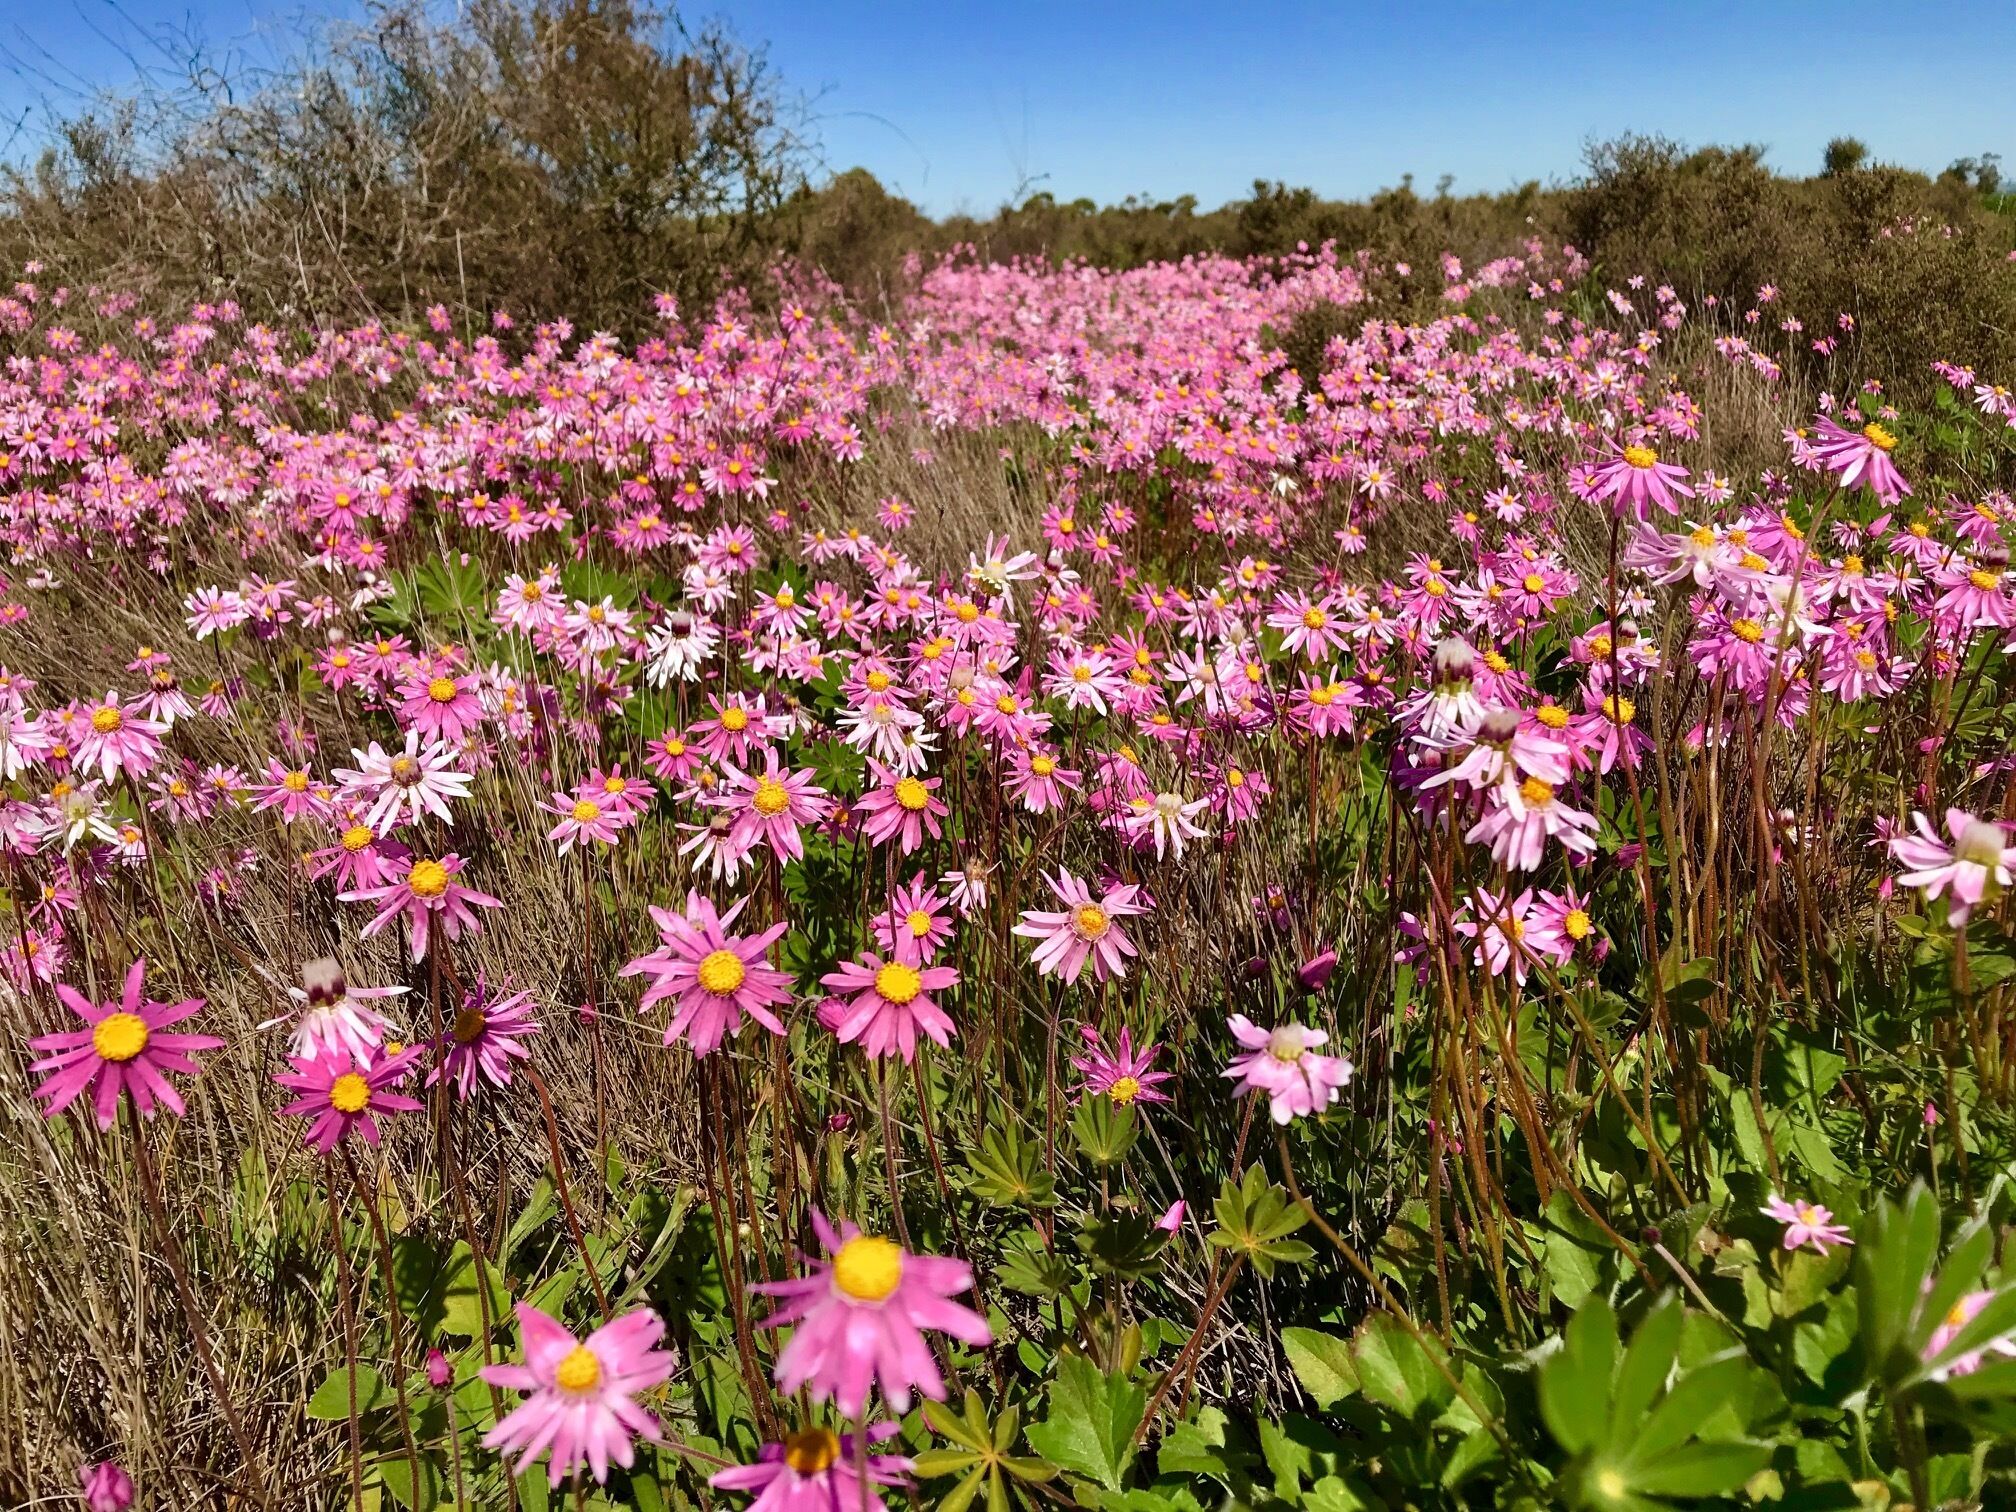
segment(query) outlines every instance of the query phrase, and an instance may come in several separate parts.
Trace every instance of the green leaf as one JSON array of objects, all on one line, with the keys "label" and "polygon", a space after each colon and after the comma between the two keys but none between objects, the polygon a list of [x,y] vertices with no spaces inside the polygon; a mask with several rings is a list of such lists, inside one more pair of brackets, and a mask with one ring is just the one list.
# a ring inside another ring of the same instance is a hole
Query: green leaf
[{"label": "green leaf", "polygon": [[989,1128],[983,1132],[979,1149],[968,1153],[966,1186],[992,1206],[1050,1207],[1055,1201],[1055,1180],[1043,1167],[1041,1151],[1012,1128]]},{"label": "green leaf", "polygon": [[1573,1454],[1593,1447],[1608,1420],[1610,1383],[1617,1359],[1618,1340],[1615,1315],[1607,1299],[1595,1293],[1578,1309],[1565,1331],[1561,1348],[1547,1358],[1540,1371],[1539,1396],[1543,1418],[1559,1443]]},{"label": "green leaf", "polygon": [[1258,1457],[1240,1429],[1218,1407],[1203,1407],[1194,1421],[1181,1422],[1171,1427],[1159,1444],[1156,1460],[1159,1475],[1181,1474],[1212,1476],[1236,1492],[1249,1481]]},{"label": "green leaf", "polygon": [[431,1457],[423,1453],[417,1460],[419,1474],[416,1485],[413,1465],[402,1455],[381,1461],[376,1467],[380,1479],[400,1504],[420,1512],[432,1512],[443,1501],[450,1498],[446,1479]]},{"label": "green leaf", "polygon": [[1072,1131],[1081,1150],[1096,1167],[1109,1168],[1122,1163],[1140,1137],[1141,1123],[1132,1105],[1121,1105],[1102,1095],[1090,1095],[1082,1100],[1073,1118]]},{"label": "green leaf", "polygon": [[[331,1421],[345,1421],[349,1418],[350,1388],[350,1373],[347,1366],[339,1364],[326,1375],[309,1400],[305,1413],[312,1418]],[[361,1362],[356,1367],[356,1406],[359,1415],[391,1405],[396,1398],[391,1384],[384,1381],[375,1367]]]},{"label": "green leaf", "polygon": [[1727,1441],[1694,1441],[1666,1451],[1653,1463],[1635,1466],[1630,1472],[1630,1483],[1635,1490],[1655,1496],[1709,1497],[1733,1492],[1771,1460],[1772,1451],[1769,1445],[1737,1440]]},{"label": "green leaf", "polygon": [[1446,1406],[1454,1392],[1423,1346],[1397,1319],[1382,1313],[1368,1318],[1353,1341],[1351,1351],[1361,1391],[1368,1398],[1410,1420],[1431,1418]]},{"label": "green leaf", "polygon": [[1348,1341],[1313,1329],[1291,1327],[1284,1330],[1282,1336],[1283,1347],[1294,1374],[1319,1408],[1326,1408],[1358,1390],[1357,1370],[1352,1360]]},{"label": "green leaf", "polygon": [[1085,1356],[1064,1356],[1050,1394],[1048,1418],[1026,1430],[1029,1441],[1046,1459],[1089,1478],[1109,1490],[1118,1491],[1134,1455],[1133,1437],[1145,1411],[1145,1395],[1137,1385],[1120,1377],[1103,1375]]}]

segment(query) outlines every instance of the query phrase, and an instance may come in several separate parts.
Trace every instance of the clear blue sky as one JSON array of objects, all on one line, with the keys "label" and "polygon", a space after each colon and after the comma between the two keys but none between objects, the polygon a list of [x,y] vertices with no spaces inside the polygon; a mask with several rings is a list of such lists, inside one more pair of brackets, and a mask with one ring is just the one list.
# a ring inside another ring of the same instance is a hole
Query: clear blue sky
[{"label": "clear blue sky", "polygon": [[[1585,140],[1631,130],[1664,132],[1690,142],[1764,142],[1776,167],[1810,173],[1828,136],[1860,135],[1880,159],[1935,171],[1957,157],[2001,150],[2016,177],[2016,1],[1916,3],[1566,3],[1294,4],[1019,0],[1015,3],[806,0],[715,1],[685,13],[723,16],[809,98],[828,167],[864,166],[932,212],[991,210],[1025,181],[1063,198],[1196,195],[1206,207],[1243,195],[1254,177],[1277,178],[1336,196],[1361,196],[1411,171],[1424,189],[1447,171],[1462,191],[1573,175]],[[216,48],[259,60],[290,48],[291,17],[362,8],[350,0],[0,0],[0,142],[44,96],[124,81],[151,28],[192,30]]]}]

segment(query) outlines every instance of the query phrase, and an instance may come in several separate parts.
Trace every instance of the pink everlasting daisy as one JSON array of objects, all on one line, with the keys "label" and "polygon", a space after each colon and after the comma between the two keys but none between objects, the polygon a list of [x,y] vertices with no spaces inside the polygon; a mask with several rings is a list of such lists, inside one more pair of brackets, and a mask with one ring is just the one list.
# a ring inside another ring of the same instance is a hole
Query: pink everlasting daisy
[{"label": "pink everlasting daisy", "polygon": [[[754,1462],[725,1469],[709,1478],[715,1488],[756,1492],[748,1512],[848,1512],[865,1506],[880,1512],[885,1506],[875,1487],[902,1485],[912,1462],[903,1455],[865,1454],[862,1436],[838,1433],[816,1425],[801,1429],[780,1442],[764,1444]],[[899,1433],[899,1424],[886,1422],[869,1426],[864,1437],[866,1446],[881,1442]]]},{"label": "pink everlasting daisy", "polygon": [[1280,1025],[1270,1031],[1259,1028],[1241,1014],[1227,1020],[1232,1033],[1248,1053],[1235,1057],[1223,1075],[1236,1081],[1236,1093],[1263,1092],[1270,1098],[1270,1114],[1275,1124],[1286,1125],[1296,1117],[1320,1113],[1336,1101],[1354,1071],[1348,1059],[1318,1053],[1315,1047],[1327,1042],[1327,1032],[1291,1023]]},{"label": "pink everlasting daisy", "polygon": [[1107,889],[1096,897],[1084,881],[1061,869],[1049,882],[1064,908],[1060,911],[1024,911],[1012,933],[1038,942],[1031,957],[1039,975],[1060,974],[1066,983],[1075,983],[1089,960],[1095,981],[1125,977],[1126,959],[1139,953],[1117,921],[1149,912],[1136,885],[1123,885]]},{"label": "pink everlasting daisy", "polygon": [[899,1053],[906,1064],[914,1059],[919,1031],[944,1047],[956,1031],[950,1018],[937,1005],[931,994],[957,984],[960,973],[952,967],[914,965],[898,958],[886,962],[865,951],[856,962],[846,962],[821,978],[822,984],[852,999],[823,1019],[842,1043],[857,1043],[871,1059]]},{"label": "pink everlasting daisy", "polygon": [[901,854],[908,855],[922,844],[926,829],[934,840],[942,833],[939,819],[950,811],[934,794],[943,779],[900,775],[872,759],[869,765],[876,784],[853,806],[862,821],[862,832],[873,845],[897,838]]},{"label": "pink everlasting daisy", "polygon": [[459,938],[464,928],[475,934],[482,930],[473,907],[502,908],[501,900],[461,885],[456,879],[465,863],[452,852],[439,860],[411,857],[403,874],[379,886],[338,894],[344,902],[377,902],[381,911],[360,930],[368,938],[403,913],[411,931],[413,959],[424,960],[435,919],[451,941]]},{"label": "pink everlasting daisy", "polygon": [[1796,1204],[1774,1195],[1760,1211],[1786,1225],[1782,1246],[1787,1251],[1807,1246],[1824,1256],[1832,1246],[1852,1245],[1854,1241],[1848,1234],[1846,1227],[1833,1221],[1831,1211],[1825,1207],[1803,1202]]},{"label": "pink everlasting daisy", "polygon": [[157,1102],[179,1116],[186,1108],[167,1078],[168,1074],[193,1075],[198,1072],[189,1052],[222,1047],[223,1039],[205,1035],[160,1033],[164,1029],[188,1018],[205,1006],[202,998],[169,1003],[150,1000],[143,997],[145,958],[132,962],[119,1000],[97,1005],[65,984],[54,988],[62,1003],[86,1022],[88,1028],[43,1035],[31,1041],[31,1048],[47,1054],[29,1067],[30,1073],[50,1073],[34,1090],[34,1096],[45,1100],[44,1117],[54,1117],[90,1088],[99,1127],[111,1127],[122,1093],[130,1092],[141,1116],[150,1118]]},{"label": "pink everlasting daisy", "polygon": [[354,1131],[374,1148],[380,1142],[379,1116],[422,1108],[422,1102],[390,1090],[413,1070],[421,1052],[414,1046],[394,1055],[385,1055],[367,1064],[354,1065],[342,1058],[324,1057],[313,1060],[289,1059],[293,1071],[275,1076],[275,1083],[299,1094],[296,1100],[280,1109],[282,1116],[310,1118],[306,1144],[326,1155]]},{"label": "pink everlasting daisy", "polygon": [[672,1352],[655,1347],[665,1331],[662,1320],[648,1307],[618,1317],[579,1341],[561,1324],[523,1301],[515,1306],[525,1344],[525,1365],[484,1365],[479,1374],[488,1384],[532,1394],[485,1435],[483,1447],[519,1455],[515,1473],[523,1474],[540,1455],[550,1450],[549,1484],[557,1487],[567,1475],[586,1465],[598,1483],[605,1483],[611,1462],[628,1469],[634,1462],[634,1438],[661,1440],[658,1421],[634,1399],[668,1379],[675,1365]]},{"label": "pink everlasting daisy", "polygon": [[832,1400],[843,1417],[860,1418],[876,1384],[894,1411],[908,1411],[914,1391],[942,1400],[946,1388],[923,1333],[939,1331],[975,1347],[991,1342],[992,1332],[984,1317],[950,1299],[972,1287],[971,1267],[957,1258],[911,1254],[889,1238],[867,1235],[846,1223],[838,1231],[815,1209],[810,1218],[827,1260],[808,1259],[809,1273],[802,1278],[752,1285],[751,1290],[783,1299],[762,1325],[767,1328],[795,1325],[775,1364],[777,1387],[787,1395],[807,1386],[813,1402]]},{"label": "pink everlasting daisy", "polygon": [[1864,484],[1887,505],[1913,492],[1889,456],[1897,444],[1897,437],[1882,425],[1873,422],[1851,432],[1824,415],[1816,419],[1817,439],[1811,448],[1814,459],[1836,475],[1841,488]]},{"label": "pink everlasting daisy", "polygon": [[684,916],[654,906],[649,909],[663,942],[659,950],[628,962],[621,975],[650,975],[654,980],[640,1002],[641,1012],[668,998],[674,1007],[664,1035],[665,1046],[686,1039],[697,1056],[711,1053],[727,1035],[737,1032],[746,1013],[774,1034],[783,1035],[785,1027],[772,1009],[791,1000],[792,977],[768,964],[767,951],[789,928],[783,921],[754,936],[739,936],[728,933],[748,901],[739,900],[723,914],[697,892],[689,892]]},{"label": "pink everlasting daisy", "polygon": [[1912,821],[1917,833],[1899,833],[1887,842],[1894,858],[1909,869],[1897,879],[1905,885],[1923,889],[1930,900],[1950,892],[1949,919],[1957,926],[1964,926],[1973,909],[1995,889],[2008,888],[2016,878],[2016,846],[2010,846],[2008,829],[1998,822],[1978,819],[1966,810],[1950,806],[1945,815],[1950,842],[1939,838],[1925,814],[1914,811]]},{"label": "pink everlasting daisy", "polygon": [[492,999],[486,983],[480,981],[465,997],[441,1043],[441,1057],[425,1079],[429,1087],[445,1080],[455,1085],[459,1099],[468,1100],[479,1076],[494,1087],[510,1085],[512,1059],[528,1060],[531,1052],[520,1042],[541,1029],[533,1015],[530,993],[521,991]]},{"label": "pink everlasting daisy", "polygon": [[1088,1048],[1087,1054],[1073,1058],[1069,1064],[1084,1077],[1086,1093],[1106,1096],[1118,1105],[1171,1101],[1168,1095],[1159,1090],[1159,1084],[1173,1079],[1173,1073],[1152,1070],[1159,1047],[1151,1044],[1135,1051],[1128,1028],[1121,1027],[1113,1051],[1107,1051],[1097,1030],[1087,1024],[1079,1031]]}]

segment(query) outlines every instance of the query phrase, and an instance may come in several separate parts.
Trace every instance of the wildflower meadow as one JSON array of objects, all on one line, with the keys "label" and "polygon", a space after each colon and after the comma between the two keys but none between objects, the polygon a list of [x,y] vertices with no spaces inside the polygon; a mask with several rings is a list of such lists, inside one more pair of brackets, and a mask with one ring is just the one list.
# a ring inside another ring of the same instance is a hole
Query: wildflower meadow
[{"label": "wildflower meadow", "polygon": [[0,302],[0,841],[6,909],[0,952],[0,1502],[109,1508],[977,1510],[2016,1506],[2016,577],[2016,373],[1880,369],[1855,311],[1692,295],[1538,235],[1496,261],[1414,263],[1336,248],[1137,265],[921,256],[879,304],[793,266],[692,308],[664,294],[623,337],[538,313],[440,303],[412,321],[259,320],[228,299],[170,305],[26,264]]}]

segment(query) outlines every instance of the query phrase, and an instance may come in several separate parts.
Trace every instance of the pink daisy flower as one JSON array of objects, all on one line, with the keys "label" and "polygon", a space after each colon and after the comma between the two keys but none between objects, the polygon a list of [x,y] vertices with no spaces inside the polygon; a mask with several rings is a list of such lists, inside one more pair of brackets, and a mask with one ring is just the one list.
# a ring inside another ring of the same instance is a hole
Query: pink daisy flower
[{"label": "pink daisy flower", "polygon": [[29,1066],[29,1073],[50,1073],[34,1089],[34,1096],[45,1101],[44,1118],[53,1118],[90,1088],[99,1127],[111,1127],[122,1093],[130,1093],[141,1116],[150,1118],[157,1102],[179,1116],[186,1107],[166,1076],[198,1074],[190,1052],[220,1048],[225,1041],[209,1035],[160,1033],[163,1029],[189,1018],[206,1004],[196,997],[169,1004],[144,998],[145,959],[131,963],[118,1001],[96,1004],[64,983],[54,987],[61,1002],[89,1025],[85,1029],[53,1033],[32,1039],[29,1047],[47,1054]]},{"label": "pink daisy flower", "polygon": [[737,845],[746,850],[760,839],[782,860],[798,860],[804,855],[800,826],[817,822],[829,812],[832,804],[811,770],[791,770],[783,766],[775,749],[764,749],[764,770],[753,773],[729,764],[723,767],[721,788],[704,802],[733,814]]},{"label": "pink daisy flower", "polygon": [[1950,842],[1939,838],[1925,814],[1914,811],[1911,820],[1917,832],[1896,834],[1887,843],[1893,858],[1909,869],[1897,879],[1905,885],[1923,889],[1929,900],[1950,893],[1949,918],[1957,926],[1964,926],[1974,907],[1996,890],[2009,887],[2016,878],[2016,846],[2010,846],[2007,828],[1998,822],[1978,819],[1966,810],[1949,806],[1945,816]]},{"label": "pink daisy flower", "polygon": [[684,916],[653,906],[649,910],[663,941],[661,949],[627,963],[620,975],[648,975],[654,979],[640,1002],[640,1013],[669,998],[674,1007],[662,1041],[668,1046],[685,1039],[697,1056],[711,1053],[726,1036],[739,1031],[744,1014],[781,1036],[786,1028],[772,1008],[792,1001],[792,976],[768,964],[767,951],[790,927],[783,921],[754,936],[738,936],[727,933],[749,900],[739,900],[722,915],[699,893],[689,891]]},{"label": "pink daisy flower", "polygon": [[1223,1076],[1236,1080],[1235,1093],[1264,1093],[1270,1098],[1270,1115],[1274,1123],[1285,1126],[1296,1117],[1321,1113],[1336,1101],[1354,1072],[1348,1059],[1318,1053],[1315,1047],[1327,1042],[1328,1032],[1291,1023],[1279,1025],[1271,1031],[1258,1028],[1241,1013],[1227,1020],[1232,1033],[1248,1053],[1234,1057]]},{"label": "pink daisy flower", "polygon": [[874,845],[896,838],[901,853],[908,856],[922,844],[926,829],[934,840],[943,834],[939,820],[950,811],[934,794],[943,779],[900,775],[873,759],[869,764],[875,784],[854,804],[854,811],[861,817],[863,834]]},{"label": "pink daisy flower", "polygon": [[300,1095],[278,1111],[283,1116],[310,1118],[306,1144],[326,1155],[354,1132],[375,1148],[380,1142],[379,1115],[421,1109],[422,1102],[389,1090],[412,1071],[421,1053],[417,1046],[356,1065],[340,1057],[323,1057],[315,1060],[289,1059],[293,1071],[276,1075],[275,1083]]},{"label": "pink daisy flower", "polygon": [[492,1000],[486,983],[480,982],[466,994],[440,1044],[440,1057],[425,1079],[428,1087],[447,1080],[455,1085],[459,1099],[468,1100],[479,1076],[495,1088],[511,1084],[511,1060],[528,1060],[531,1052],[521,1041],[540,1031],[528,992],[520,991]]},{"label": "pink daisy flower", "polygon": [[1160,1047],[1149,1045],[1135,1051],[1128,1027],[1120,1028],[1114,1050],[1108,1052],[1097,1029],[1085,1024],[1079,1031],[1088,1048],[1086,1054],[1072,1058],[1070,1065],[1085,1078],[1085,1093],[1105,1096],[1122,1107],[1138,1103],[1170,1102],[1169,1096],[1159,1090],[1159,1084],[1173,1079],[1174,1074],[1151,1069]]},{"label": "pink daisy flower", "polygon": [[[756,1461],[717,1472],[708,1483],[716,1488],[756,1492],[748,1512],[849,1512],[864,1506],[882,1512],[885,1505],[874,1487],[901,1486],[913,1462],[903,1455],[864,1454],[861,1435],[838,1434],[815,1424],[760,1448]],[[864,1435],[866,1445],[882,1442],[901,1431],[897,1423],[872,1424]]]},{"label": "pink daisy flower", "polygon": [[1913,492],[1889,456],[1898,443],[1895,434],[1874,421],[1852,432],[1830,418],[1821,415],[1814,423],[1818,436],[1811,449],[1815,461],[1836,474],[1838,483],[1845,489],[1864,484],[1887,505]]},{"label": "pink daisy flower", "polygon": [[1794,1204],[1774,1194],[1760,1211],[1786,1225],[1781,1246],[1787,1251],[1807,1246],[1824,1256],[1832,1246],[1846,1246],[1854,1243],[1845,1226],[1834,1222],[1831,1211],[1825,1207],[1802,1202]]},{"label": "pink daisy flower", "polygon": [[122,770],[136,777],[144,776],[159,759],[162,739],[169,725],[147,717],[139,706],[120,706],[116,693],[108,691],[103,702],[95,707],[81,720],[82,732],[76,742],[73,759],[79,771],[97,768],[108,781]]},{"label": "pink daisy flower", "polygon": [[899,1053],[906,1064],[914,1059],[919,1030],[943,1048],[956,1031],[951,1020],[937,1005],[931,994],[957,984],[960,973],[952,967],[914,965],[898,958],[886,962],[865,951],[856,962],[843,963],[820,979],[823,985],[852,999],[829,1012],[822,1010],[821,1019],[842,1043],[857,1043],[871,1059]]},{"label": "pink daisy flower", "polygon": [[541,806],[546,812],[559,816],[560,821],[547,835],[547,840],[556,842],[559,854],[568,855],[577,843],[593,842],[604,845],[614,845],[628,821],[627,811],[620,806],[608,802],[596,794],[585,791],[574,795],[554,791],[550,803]]},{"label": "pink daisy flower", "polygon": [[1639,443],[1626,446],[1593,466],[1587,474],[1583,496],[1594,502],[1609,504],[1619,514],[1629,513],[1643,521],[1650,506],[1671,514],[1678,514],[1677,497],[1693,497],[1694,490],[1688,484],[1688,470],[1662,460],[1652,447]]},{"label": "pink daisy flower", "polygon": [[460,678],[438,670],[429,676],[423,666],[411,674],[401,690],[400,721],[405,730],[416,731],[422,738],[453,744],[479,727],[484,715],[473,678]]},{"label": "pink daisy flower", "polygon": [[752,1285],[751,1290],[783,1299],[762,1327],[796,1326],[776,1359],[775,1382],[785,1395],[808,1387],[812,1402],[832,1401],[843,1417],[861,1418],[871,1389],[878,1385],[893,1411],[908,1411],[914,1391],[942,1400],[945,1386],[924,1331],[941,1332],[976,1348],[991,1343],[992,1332],[984,1317],[949,1299],[972,1287],[972,1271],[962,1259],[911,1254],[889,1238],[867,1235],[845,1222],[838,1231],[815,1209],[810,1218],[827,1260],[808,1258],[809,1274],[801,1278]]},{"label": "pink daisy flower", "polygon": [[891,896],[887,908],[870,919],[870,929],[879,946],[912,966],[932,959],[953,934],[953,923],[946,911],[946,900],[927,884],[923,872],[918,872],[908,884],[899,886]]},{"label": "pink daisy flower", "polygon": [[367,937],[377,932],[397,916],[405,915],[411,934],[413,959],[417,962],[425,958],[432,928],[439,927],[451,941],[459,939],[464,928],[479,934],[482,928],[473,908],[502,908],[500,899],[463,886],[457,879],[465,863],[452,852],[438,860],[415,857],[408,860],[404,874],[378,886],[339,894],[341,901],[378,903],[380,912],[360,930]]},{"label": "pink daisy flower", "polygon": [[656,1347],[664,1332],[663,1321],[648,1307],[620,1316],[578,1341],[563,1325],[525,1302],[515,1305],[524,1341],[525,1365],[486,1365],[478,1372],[487,1384],[532,1394],[484,1436],[484,1447],[519,1456],[514,1473],[523,1474],[541,1454],[550,1451],[549,1484],[555,1487],[578,1468],[587,1467],[598,1484],[605,1483],[611,1463],[627,1468],[635,1462],[634,1438],[661,1441],[659,1422],[634,1399],[668,1379],[674,1367],[673,1353]]},{"label": "pink daisy flower", "polygon": [[1106,889],[1096,898],[1086,882],[1061,869],[1049,880],[1053,891],[1064,907],[1061,911],[1025,910],[1012,933],[1038,942],[1031,956],[1039,975],[1060,975],[1068,985],[1075,983],[1089,960],[1095,981],[1125,977],[1126,959],[1139,953],[1117,921],[1149,912],[1137,885],[1123,885]]}]

